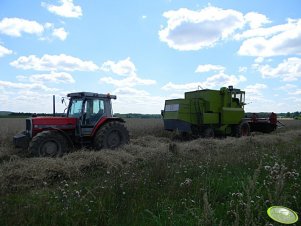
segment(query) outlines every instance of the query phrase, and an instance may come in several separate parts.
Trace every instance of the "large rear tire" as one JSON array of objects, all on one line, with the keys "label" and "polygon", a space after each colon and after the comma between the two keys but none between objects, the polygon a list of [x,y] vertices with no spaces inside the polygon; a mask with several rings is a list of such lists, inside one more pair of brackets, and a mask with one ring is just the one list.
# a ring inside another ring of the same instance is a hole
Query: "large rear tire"
[{"label": "large rear tire", "polygon": [[64,153],[68,151],[68,144],[67,140],[63,135],[56,131],[43,131],[35,136],[31,141],[28,148],[29,152],[35,156],[40,157],[61,157]]},{"label": "large rear tire", "polygon": [[129,141],[129,133],[123,123],[117,121],[113,121],[106,124],[101,128],[98,131],[95,136],[94,141],[94,145],[95,149],[99,150],[103,148],[107,148],[112,149],[118,148],[118,147],[128,143]]},{"label": "large rear tire", "polygon": [[235,136],[238,137],[246,136],[250,136],[250,126],[248,122],[241,122],[240,124],[235,127]]}]

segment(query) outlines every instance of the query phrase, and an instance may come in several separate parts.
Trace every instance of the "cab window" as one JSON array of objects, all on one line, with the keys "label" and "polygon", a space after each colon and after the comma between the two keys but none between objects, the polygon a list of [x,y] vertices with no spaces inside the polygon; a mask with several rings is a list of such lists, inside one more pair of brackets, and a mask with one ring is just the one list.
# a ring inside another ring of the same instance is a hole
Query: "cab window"
[{"label": "cab window", "polygon": [[84,123],[88,125],[93,125],[103,116],[104,112],[104,101],[99,99],[87,99],[85,102],[85,106],[84,110],[85,114],[85,121]]}]

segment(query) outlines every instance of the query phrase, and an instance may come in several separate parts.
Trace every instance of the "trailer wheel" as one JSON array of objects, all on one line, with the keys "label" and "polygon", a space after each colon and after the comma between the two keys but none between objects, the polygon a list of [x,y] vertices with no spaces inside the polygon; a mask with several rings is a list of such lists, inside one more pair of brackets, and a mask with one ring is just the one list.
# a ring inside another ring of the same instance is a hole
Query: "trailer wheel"
[{"label": "trailer wheel", "polygon": [[129,133],[125,126],[121,123],[117,121],[113,121],[106,124],[101,128],[98,131],[95,136],[94,141],[94,147],[98,150],[104,148],[114,149],[129,142]]},{"label": "trailer wheel", "polygon": [[206,138],[214,138],[215,136],[214,129],[211,127],[207,127],[203,132],[203,137]]},{"label": "trailer wheel", "polygon": [[66,138],[58,132],[56,131],[43,131],[35,136],[30,143],[28,148],[29,152],[35,156],[40,157],[58,157],[62,156],[64,152],[68,151],[68,143]]},{"label": "trailer wheel", "polygon": [[246,136],[250,136],[250,126],[248,122],[241,122],[240,124],[235,127],[235,133],[236,137]]}]

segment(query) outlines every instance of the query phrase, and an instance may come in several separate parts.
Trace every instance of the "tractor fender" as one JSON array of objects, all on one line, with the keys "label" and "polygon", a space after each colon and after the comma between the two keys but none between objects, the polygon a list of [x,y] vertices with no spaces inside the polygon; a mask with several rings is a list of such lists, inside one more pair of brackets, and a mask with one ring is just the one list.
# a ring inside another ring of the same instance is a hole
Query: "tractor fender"
[{"label": "tractor fender", "polygon": [[101,118],[95,126],[92,132],[91,136],[93,137],[102,126],[110,122],[114,121],[118,121],[122,123],[125,123],[125,120],[121,118],[115,117],[104,117],[102,118]]}]

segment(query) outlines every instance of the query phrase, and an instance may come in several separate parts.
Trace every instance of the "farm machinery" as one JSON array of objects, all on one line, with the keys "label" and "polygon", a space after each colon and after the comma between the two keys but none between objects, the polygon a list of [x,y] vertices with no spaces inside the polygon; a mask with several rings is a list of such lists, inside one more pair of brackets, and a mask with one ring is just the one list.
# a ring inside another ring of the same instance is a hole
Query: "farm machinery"
[{"label": "farm machinery", "polygon": [[26,119],[26,130],[14,136],[13,141],[16,147],[28,148],[29,152],[36,156],[48,156],[53,157],[60,156],[74,146],[91,146],[97,149],[108,148],[113,149],[129,142],[129,133],[124,124],[125,121],[121,118],[113,117],[112,112],[111,99],[116,99],[116,95],[104,94],[100,94],[88,92],[68,93],[69,103],[65,116],[55,116],[55,111],[53,117],[34,117]]},{"label": "farm machinery", "polygon": [[187,92],[186,91],[184,99],[174,99],[166,100],[164,109],[161,113],[163,118],[165,130],[172,131],[178,131],[183,135],[187,135],[191,134],[195,136],[212,137],[216,135],[230,135],[238,137],[243,136],[248,136],[253,131],[257,131],[267,133],[274,131],[277,127],[278,120],[276,113],[271,113],[268,118],[259,118],[255,113],[250,117],[246,118],[244,110],[245,100],[245,91],[233,88],[233,86],[229,86],[228,88],[223,87],[219,90],[214,90],[206,89]]}]

